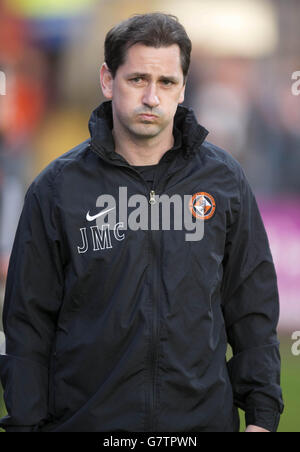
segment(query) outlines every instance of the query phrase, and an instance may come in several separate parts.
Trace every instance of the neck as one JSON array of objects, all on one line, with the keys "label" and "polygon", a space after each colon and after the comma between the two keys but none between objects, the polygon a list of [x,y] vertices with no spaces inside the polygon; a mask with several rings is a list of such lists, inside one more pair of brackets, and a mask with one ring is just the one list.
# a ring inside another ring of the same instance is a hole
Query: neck
[{"label": "neck", "polygon": [[130,165],[136,166],[153,165],[158,164],[164,154],[173,147],[174,143],[173,130],[173,125],[172,128],[163,132],[163,133],[158,136],[152,138],[142,139],[132,136],[129,137],[125,132],[117,127],[112,130],[115,143],[115,151],[124,157]]}]

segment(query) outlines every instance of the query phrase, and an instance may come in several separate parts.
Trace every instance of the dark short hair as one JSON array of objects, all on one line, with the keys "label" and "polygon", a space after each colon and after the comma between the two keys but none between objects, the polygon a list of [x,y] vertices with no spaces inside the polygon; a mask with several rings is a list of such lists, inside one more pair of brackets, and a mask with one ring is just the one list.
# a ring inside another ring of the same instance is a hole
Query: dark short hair
[{"label": "dark short hair", "polygon": [[170,46],[176,44],[180,47],[181,63],[185,83],[190,65],[190,57],[192,48],[192,44],[184,28],[179,22],[177,17],[170,14],[158,13],[149,13],[147,14],[137,14],[123,21],[115,26],[107,33],[104,46],[105,56],[105,61],[114,79],[118,68],[125,62],[127,49],[138,43],[157,48]]}]

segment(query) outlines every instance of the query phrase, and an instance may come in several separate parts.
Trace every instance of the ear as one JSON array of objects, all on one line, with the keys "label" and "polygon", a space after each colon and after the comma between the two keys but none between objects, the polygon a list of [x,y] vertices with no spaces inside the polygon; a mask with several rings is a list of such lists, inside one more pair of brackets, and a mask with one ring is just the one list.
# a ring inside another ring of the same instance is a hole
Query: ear
[{"label": "ear", "polygon": [[106,63],[103,63],[101,68],[100,71],[100,81],[102,90],[104,97],[108,99],[112,99],[113,91],[113,78],[111,73]]},{"label": "ear", "polygon": [[179,100],[178,103],[180,104],[184,102],[185,97],[185,93],[186,83],[185,83],[182,88],[180,94]]}]

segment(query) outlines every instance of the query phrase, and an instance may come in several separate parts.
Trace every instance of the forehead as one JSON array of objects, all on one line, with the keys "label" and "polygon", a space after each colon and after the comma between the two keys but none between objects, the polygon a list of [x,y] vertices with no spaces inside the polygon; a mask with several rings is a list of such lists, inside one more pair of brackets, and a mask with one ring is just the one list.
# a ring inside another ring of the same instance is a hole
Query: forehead
[{"label": "forehead", "polygon": [[135,44],[127,50],[126,57],[123,65],[119,69],[124,73],[129,72],[146,72],[161,73],[160,75],[170,74],[183,75],[181,64],[180,47],[176,44],[166,47],[158,47],[160,48],[151,47],[141,44]]}]

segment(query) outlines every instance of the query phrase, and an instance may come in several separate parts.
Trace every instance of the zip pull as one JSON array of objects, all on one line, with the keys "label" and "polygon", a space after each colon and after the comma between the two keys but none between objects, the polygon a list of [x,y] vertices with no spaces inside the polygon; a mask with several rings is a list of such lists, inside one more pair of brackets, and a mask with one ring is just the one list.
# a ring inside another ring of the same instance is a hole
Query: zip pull
[{"label": "zip pull", "polygon": [[149,203],[152,205],[156,203],[155,195],[155,191],[153,190],[150,191],[150,196]]}]

